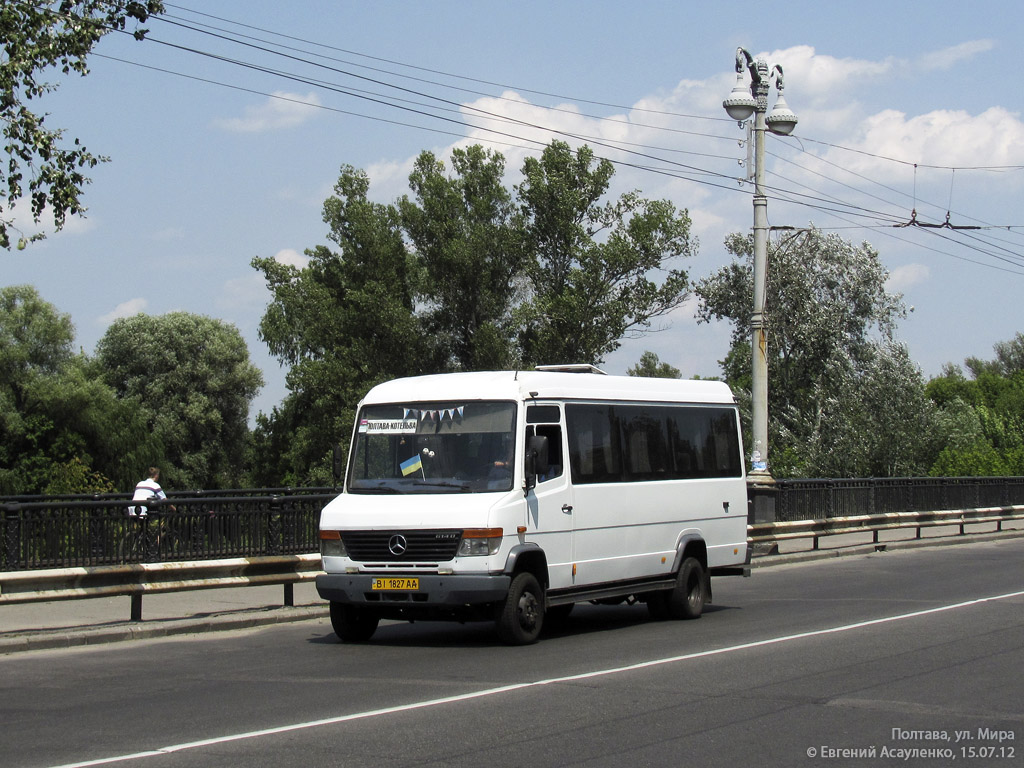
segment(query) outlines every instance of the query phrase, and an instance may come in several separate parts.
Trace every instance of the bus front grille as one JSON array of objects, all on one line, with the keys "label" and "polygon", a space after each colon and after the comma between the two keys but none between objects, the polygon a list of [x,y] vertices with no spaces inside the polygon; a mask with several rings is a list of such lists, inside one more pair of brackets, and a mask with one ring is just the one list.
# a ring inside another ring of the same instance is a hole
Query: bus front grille
[{"label": "bus front grille", "polygon": [[447,561],[455,557],[461,540],[462,530],[435,530],[341,531],[341,537],[350,558],[356,561],[402,562]]}]

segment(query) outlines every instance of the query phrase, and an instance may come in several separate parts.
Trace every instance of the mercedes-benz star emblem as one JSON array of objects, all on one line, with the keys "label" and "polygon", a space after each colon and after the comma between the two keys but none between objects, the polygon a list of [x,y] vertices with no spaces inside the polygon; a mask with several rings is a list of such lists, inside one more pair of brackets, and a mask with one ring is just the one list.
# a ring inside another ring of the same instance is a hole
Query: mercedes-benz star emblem
[{"label": "mercedes-benz star emblem", "polygon": [[395,534],[390,538],[388,546],[390,552],[397,557],[404,555],[408,546],[406,538],[401,534]]}]

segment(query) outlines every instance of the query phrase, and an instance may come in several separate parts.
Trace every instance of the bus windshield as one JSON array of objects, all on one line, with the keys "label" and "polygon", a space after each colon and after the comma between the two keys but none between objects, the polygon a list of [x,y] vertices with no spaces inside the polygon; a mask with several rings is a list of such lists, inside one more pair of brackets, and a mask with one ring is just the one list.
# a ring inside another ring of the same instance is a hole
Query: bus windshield
[{"label": "bus windshield", "polygon": [[441,493],[510,491],[513,483],[516,408],[513,402],[460,402],[412,403],[364,406],[359,412],[347,483],[348,491],[354,493]]}]

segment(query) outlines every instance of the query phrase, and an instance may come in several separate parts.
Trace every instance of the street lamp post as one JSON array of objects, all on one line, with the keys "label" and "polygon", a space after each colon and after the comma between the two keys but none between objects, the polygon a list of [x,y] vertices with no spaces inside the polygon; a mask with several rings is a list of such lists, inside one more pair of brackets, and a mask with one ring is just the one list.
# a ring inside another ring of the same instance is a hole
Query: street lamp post
[{"label": "street lamp post", "polygon": [[[783,97],[783,69],[777,65],[772,68],[762,59],[755,59],[744,48],[738,48],[736,55],[737,83],[723,105],[730,117],[742,124],[754,114],[754,182],[753,215],[754,257],[753,271],[754,285],[753,308],[751,316],[752,350],[752,456],[748,478],[752,484],[770,484],[774,482],[768,465],[767,374],[767,338],[764,313],[766,281],[768,236],[767,199],[764,190],[764,145],[766,129],[781,135],[790,134],[797,124],[797,117],[789,108]],[[774,76],[778,95],[771,113],[766,116],[771,76]],[[748,71],[750,82],[749,89],[745,86],[744,67]]]}]

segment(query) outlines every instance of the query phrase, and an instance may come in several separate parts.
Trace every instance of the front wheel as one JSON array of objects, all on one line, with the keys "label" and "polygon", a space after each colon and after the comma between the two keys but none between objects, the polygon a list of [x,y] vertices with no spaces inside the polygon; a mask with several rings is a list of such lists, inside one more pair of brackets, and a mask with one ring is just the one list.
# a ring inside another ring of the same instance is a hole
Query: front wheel
[{"label": "front wheel", "polygon": [[542,629],[544,616],[544,598],[542,589],[533,574],[523,572],[514,577],[505,600],[500,606],[496,621],[496,627],[499,638],[505,643],[511,645],[524,645],[536,642]]},{"label": "front wheel", "polygon": [[330,616],[333,630],[342,642],[363,642],[369,640],[375,632],[379,622],[379,618],[363,609],[333,601],[330,604]]}]

